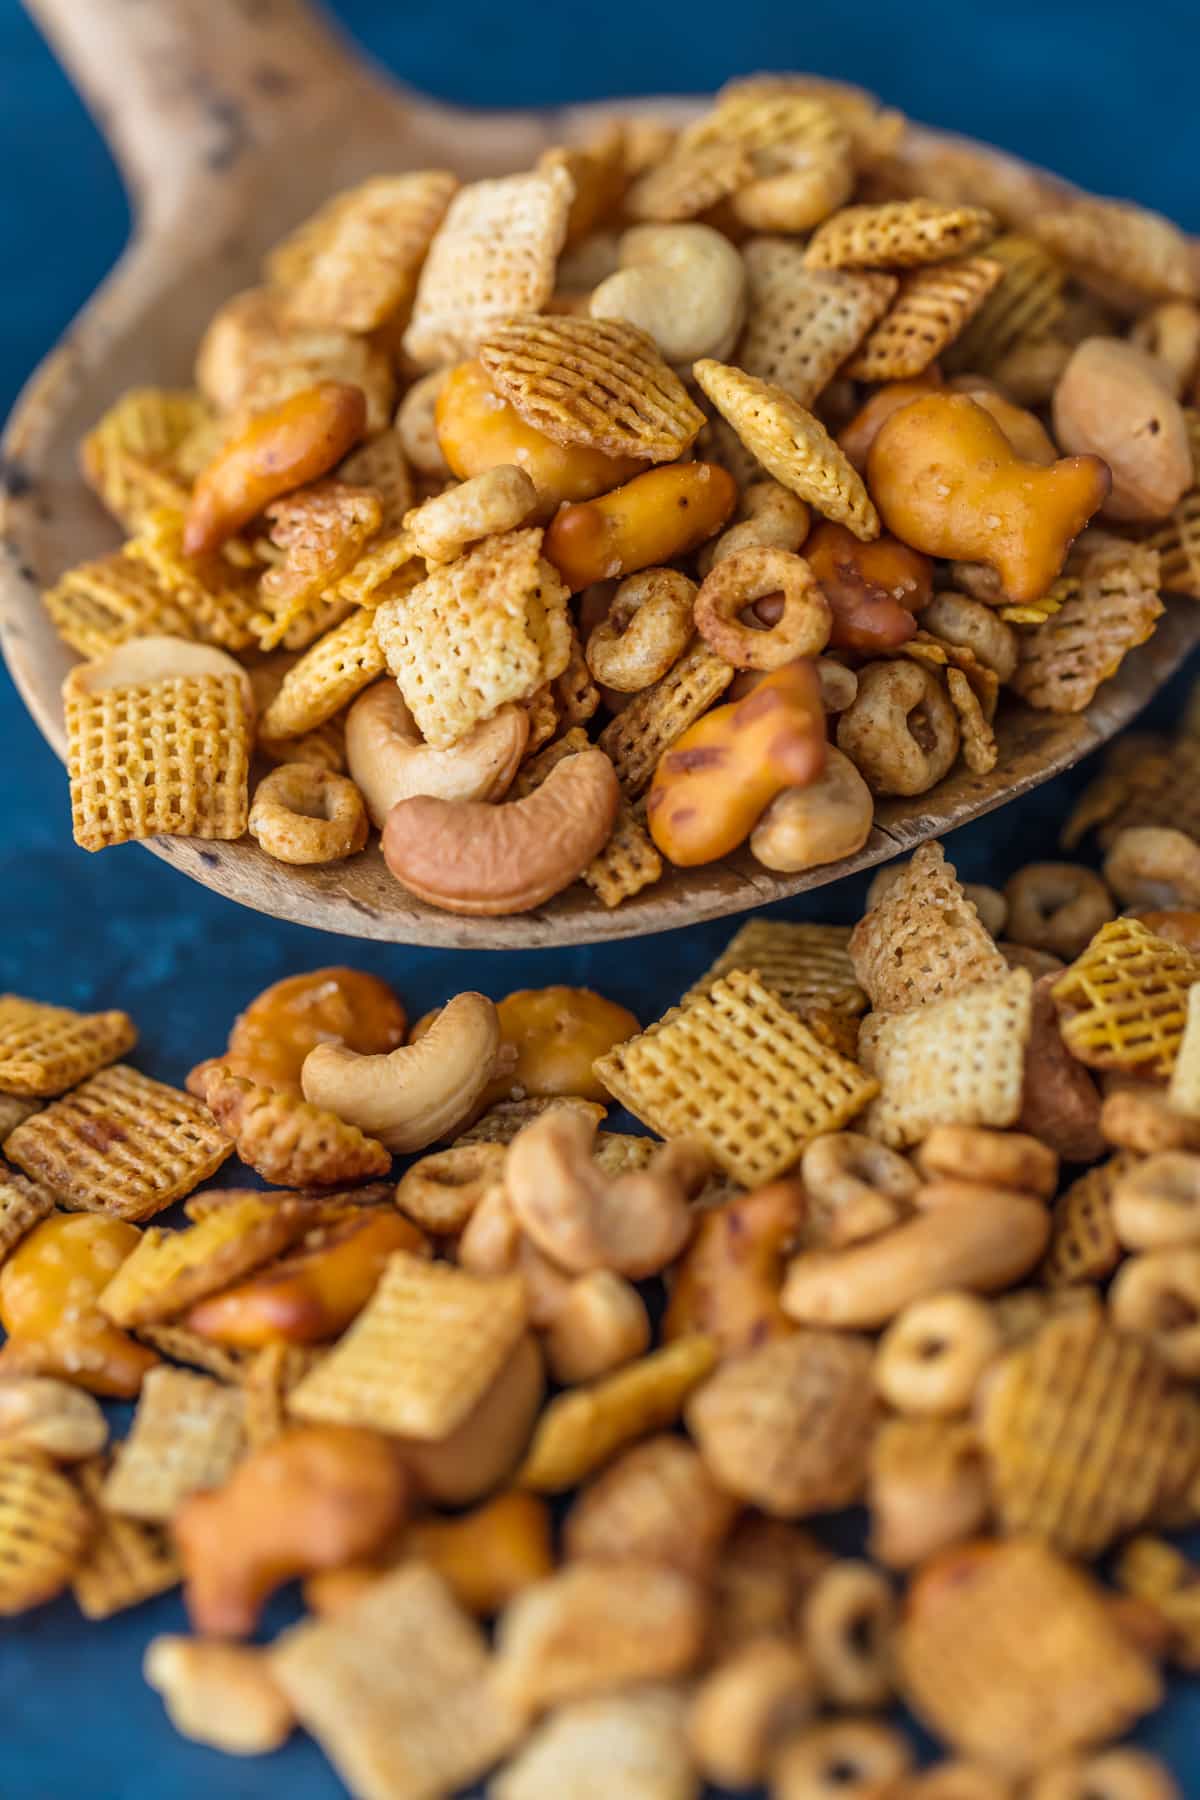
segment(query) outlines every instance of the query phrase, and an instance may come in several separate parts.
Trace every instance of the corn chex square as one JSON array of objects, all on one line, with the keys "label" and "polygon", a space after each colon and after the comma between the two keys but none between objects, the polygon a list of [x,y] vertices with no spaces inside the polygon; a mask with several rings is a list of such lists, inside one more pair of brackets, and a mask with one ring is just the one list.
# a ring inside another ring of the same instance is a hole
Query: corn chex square
[{"label": "corn chex square", "polygon": [[751,241],[742,252],[747,276],[747,324],[737,348],[738,365],[749,375],[787,390],[802,406],[810,406],[887,310],[896,292],[896,278],[881,274],[808,269],[802,244],[784,238],[762,238]]},{"label": "corn chex square", "polygon": [[76,1482],[95,1513],[96,1525],[84,1559],[75,1570],[71,1588],[81,1612],[89,1620],[105,1619],[169,1590],[181,1580],[181,1566],[171,1538],[163,1527],[114,1514],[103,1507],[102,1494],[107,1472],[106,1460],[98,1457],[75,1469]]},{"label": "corn chex square", "polygon": [[0,1168],[0,1263],[10,1254],[32,1229],[55,1210],[56,1197],[49,1188],[5,1168]]},{"label": "corn chex square", "polygon": [[471,1784],[501,1758],[523,1735],[524,1721],[499,1697],[491,1678],[492,1660],[480,1628],[459,1606],[443,1579],[426,1564],[411,1562],[369,1586],[369,1590],[335,1617],[299,1625],[281,1636],[270,1654],[271,1669],[305,1729],[315,1738],[357,1800],[436,1800]]},{"label": "corn chex square", "polygon": [[250,734],[241,676],[206,674],[169,678],[89,693],[69,676],[64,688],[74,841],[88,851],[160,835],[236,841],[247,829]]},{"label": "corn chex square", "polygon": [[951,371],[989,374],[1006,353],[1022,342],[1049,337],[1062,315],[1066,269],[1033,238],[1020,234],[1005,234],[988,244],[987,257],[1001,265],[1002,277],[982,303],[948,351],[946,362]]},{"label": "corn chex square", "polygon": [[809,268],[909,268],[948,260],[977,249],[995,235],[995,217],[984,208],[945,204],[922,198],[843,207],[819,227],[806,246],[805,257]]},{"label": "corn chex square", "polygon": [[659,681],[640,692],[601,731],[597,744],[612,760],[625,795],[635,800],[650,783],[661,756],[710,706],[733,680],[733,667],[697,639]]},{"label": "corn chex square", "polygon": [[245,1451],[244,1402],[241,1392],[202,1375],[162,1366],[147,1372],[129,1436],[116,1452],[114,1464],[101,1489],[101,1504],[110,1512],[156,1523],[167,1523],[183,1500],[199,1490],[221,1486]]},{"label": "corn chex square", "polygon": [[244,541],[232,540],[219,555],[196,559],[186,556],[183,550],[184,511],[176,507],[158,507],[148,514],[124,548],[125,555],[149,568],[174,605],[181,608],[191,622],[187,635],[233,651],[249,648],[256,642],[252,622],[258,607],[257,581],[259,569]]},{"label": "corn chex square", "polygon": [[112,405],[82,442],[80,459],[84,477],[111,514],[129,531],[136,531],[149,512],[159,505],[186,508],[190,486],[179,465],[177,453],[193,432],[211,417],[205,400],[196,392],[145,387],[128,390]]},{"label": "corn chex square", "polygon": [[1123,916],[1102,926],[1078,959],[1062,974],[1051,990],[1064,1043],[1075,1058],[1093,1067],[1135,1070],[1148,1076],[1171,1077],[1187,1021],[1190,990],[1200,978],[1200,959],[1181,945],[1156,936],[1139,920]]},{"label": "corn chex square", "polygon": [[459,182],[447,171],[427,170],[407,174],[376,176],[332,200],[272,255],[272,266],[287,267],[293,280],[285,304],[285,318],[303,326],[328,326],[363,333],[375,330],[411,300],[421,264]]},{"label": "corn chex square", "polygon": [[541,558],[542,530],[533,527],[490,537],[452,563],[436,568],[401,601],[385,601],[375,613],[375,630],[390,669],[425,740],[437,748],[449,747],[507,702],[525,699],[565,670],[570,654],[571,629],[566,589],[555,570]]},{"label": "corn chex square", "polygon": [[57,1096],[125,1054],[137,1041],[137,1029],[129,1015],[119,1010],[90,1014],[6,994],[0,997],[0,1092],[33,1097]]},{"label": "corn chex square", "polygon": [[374,615],[360,609],[316,641],[284,675],[278,691],[259,720],[260,735],[269,740],[288,740],[310,733],[334,717],[354,696],[378,677],[385,667],[384,653],[375,630]]},{"label": "corn chex square", "polygon": [[84,1555],[94,1526],[91,1510],[66,1474],[50,1466],[41,1454],[10,1447],[0,1452],[0,1617],[11,1617],[54,1598],[67,1584]]},{"label": "corn chex square", "polygon": [[477,1278],[444,1263],[430,1263],[398,1251],[392,1256],[371,1300],[338,1344],[292,1392],[288,1410],[304,1421],[352,1424],[428,1441],[441,1441],[463,1421],[500,1372],[514,1350],[527,1322],[524,1280],[518,1275],[493,1280]]},{"label": "corn chex square", "polygon": [[1034,629],[1019,634],[1019,663],[1010,681],[1014,691],[1032,707],[1059,713],[1080,712],[1089,704],[1099,687],[1116,673],[1127,654],[1150,638],[1164,609],[1159,593],[1160,573],[1158,552],[1149,546],[1106,537],[1081,556],[1078,592]]},{"label": "corn chex square", "polygon": [[1025,1054],[1032,1027],[1032,977],[1027,969],[1016,969],[1000,980],[966,989],[934,1003],[882,1016],[876,1029],[860,1038],[860,1054],[880,1083],[880,1092],[864,1115],[863,1130],[894,1148],[904,1148],[921,1140],[938,1124],[1010,1126],[1020,1113],[1024,1080]]},{"label": "corn chex square", "polygon": [[975,256],[916,270],[905,276],[892,305],[845,366],[845,373],[853,379],[874,382],[911,379],[923,373],[955,339],[1002,278],[1004,265],[986,256]]},{"label": "corn chex square", "polygon": [[662,1137],[695,1137],[718,1166],[748,1189],[770,1181],[795,1165],[806,1145],[817,1135],[842,1128],[879,1090],[874,1078],[821,1043],[797,1015],[751,971],[736,970],[715,982],[706,995],[669,1012],[663,1020],[599,1058],[594,1065],[596,1075],[620,1103]]},{"label": "corn chex square", "polygon": [[137,637],[158,634],[187,638],[197,635],[190,615],[171,595],[148,565],[119,551],[68,570],[54,587],[45,591],[42,599],[60,638],[87,659],[98,658],[116,646]]},{"label": "corn chex square", "polygon": [[851,1015],[862,1014],[868,999],[857,979],[849,951],[850,927],[753,919],[741,926],[708,970],[692,986],[681,1001],[685,1006],[710,991],[716,981],[734,970],[755,970],[761,982],[801,1015],[815,1008]]},{"label": "corn chex square", "polygon": [[876,1012],[895,1012],[932,1004],[978,984],[1001,980],[1008,966],[938,842],[922,844],[881,898],[855,926],[848,944],[855,973]]},{"label": "corn chex square", "polygon": [[623,796],[610,840],[582,873],[582,879],[597,895],[606,907],[613,908],[659,880],[663,872],[662,858],[652,841],[637,810]]},{"label": "corn chex square", "polygon": [[73,1210],[106,1212],[131,1221],[143,1221],[184,1197],[215,1172],[229,1155],[231,1146],[203,1104],[186,1093],[153,1080],[125,1065],[114,1065],[23,1122],[10,1135],[5,1146],[7,1156],[30,1176],[53,1190],[61,1206]]}]

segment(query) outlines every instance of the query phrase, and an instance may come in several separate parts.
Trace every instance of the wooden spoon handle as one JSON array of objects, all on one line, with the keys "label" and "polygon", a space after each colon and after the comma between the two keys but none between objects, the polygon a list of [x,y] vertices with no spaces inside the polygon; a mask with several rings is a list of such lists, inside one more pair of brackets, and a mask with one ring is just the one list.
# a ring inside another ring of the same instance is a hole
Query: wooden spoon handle
[{"label": "wooden spoon handle", "polygon": [[379,102],[379,86],[309,0],[119,0],[24,0],[28,8],[85,99],[118,160],[143,222],[224,176],[260,146],[319,123],[357,87],[366,105]]}]

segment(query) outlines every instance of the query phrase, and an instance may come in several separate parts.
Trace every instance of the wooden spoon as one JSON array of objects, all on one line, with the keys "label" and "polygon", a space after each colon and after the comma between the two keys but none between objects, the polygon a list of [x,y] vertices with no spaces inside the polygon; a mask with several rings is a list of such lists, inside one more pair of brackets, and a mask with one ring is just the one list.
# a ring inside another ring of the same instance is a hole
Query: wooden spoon
[{"label": "wooden spoon", "polygon": [[[472,178],[528,166],[545,145],[577,137],[609,109],[477,114],[438,105],[394,86],[356,57],[303,0],[160,0],[139,7],[111,0],[26,0],[108,135],[135,201],[134,239],[116,269],[31,379],[8,424],[0,467],[0,640],[14,680],[42,732],[61,758],[67,752],[59,686],[75,657],[58,639],[38,597],[68,566],[116,547],[116,530],[78,476],[77,447],[83,434],[124,389],[136,385],[186,385],[201,331],[220,301],[256,281],[262,252],[332,192],[376,172],[444,165]],[[856,857],[797,876],[776,878],[745,854],[725,864],[675,873],[612,912],[580,884],[533,914],[501,919],[460,919],[417,902],[390,878],[377,847],[346,863],[304,870],[274,863],[250,840],[229,844],[158,838],[146,847],[191,877],[246,906],[328,931],[409,943],[485,948],[584,942],[649,933],[751,908],[831,881],[905,851],[1017,796],[1070,766],[1127,723],[1200,639],[1200,606],[1173,599],[1150,644],[1130,657],[1084,715],[1062,718],[1014,706],[1001,717],[999,767],[983,778],[962,770],[916,801],[881,803],[870,841]],[[996,170],[1042,194],[1062,187],[995,152]],[[642,100],[636,109],[687,117],[697,102]],[[917,153],[939,143],[935,133],[912,137]]]}]

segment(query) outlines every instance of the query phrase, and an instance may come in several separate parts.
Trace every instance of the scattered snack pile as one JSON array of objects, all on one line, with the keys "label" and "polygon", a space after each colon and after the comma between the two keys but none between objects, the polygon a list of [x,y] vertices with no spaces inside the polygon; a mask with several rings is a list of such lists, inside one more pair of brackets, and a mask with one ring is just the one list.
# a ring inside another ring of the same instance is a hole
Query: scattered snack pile
[{"label": "scattered snack pile", "polygon": [[82,444],[85,477],[128,536],[123,549],[68,571],[45,597],[55,628],[82,659],[64,684],[75,839],[88,850],[162,833],[256,843],[286,865],[324,865],[362,853],[375,827],[391,874],[424,903],[468,915],[523,912],[582,880],[611,908],[660,880],[665,864],[697,868],[741,852],[781,874],[837,862],[867,842],[877,797],[924,795],[961,764],[980,777],[996,769],[999,689],[1036,708],[1078,713],[1156,627],[1166,588],[1200,597],[1200,253],[1165,219],[1124,203],[1086,198],[969,143],[933,142],[858,88],[780,75],[733,82],[688,126],[619,119],[583,146],[547,149],[533,170],[463,185],[446,170],[380,176],[335,197],[272,251],[259,286],[222,306],[199,346],[193,391],[142,388],[122,395]]},{"label": "scattered snack pile", "polygon": [[[417,1022],[379,978],[339,967],[291,977],[258,996],[181,1092],[132,1068],[133,1022],[9,997],[0,1000],[0,1325],[0,1613],[19,1615],[71,1588],[85,1617],[99,1621],[181,1584],[194,1636],[154,1638],[144,1668],[181,1733],[238,1755],[266,1753],[306,1729],[359,1800],[437,1800],[486,1777],[495,1800],[674,1800],[764,1784],[773,1800],[1182,1800],[1171,1774],[1144,1751],[1111,1746],[1164,1700],[1164,1669],[1200,1667],[1199,1572],[1164,1534],[1200,1518],[1200,711],[1193,705],[1176,740],[1132,733],[1116,743],[1064,829],[1068,848],[1095,832],[1103,873],[1070,860],[1024,866],[1002,888],[962,886],[937,842],[878,874],[856,927],[750,920],[674,1009],[645,1028],[623,1007],[581,988],[458,994]],[[810,1526],[815,1517],[862,1504],[869,1520],[863,1555],[837,1555]],[[299,1579],[307,1616],[268,1644],[256,1640],[269,1596]],[[941,1741],[943,1761],[919,1772],[897,1700]],[[129,1434],[110,1444],[106,1398],[137,1398]],[[269,1186],[207,1186],[232,1155]],[[607,1128],[614,1100],[654,1135]],[[182,1201],[182,1228],[152,1222]]]}]

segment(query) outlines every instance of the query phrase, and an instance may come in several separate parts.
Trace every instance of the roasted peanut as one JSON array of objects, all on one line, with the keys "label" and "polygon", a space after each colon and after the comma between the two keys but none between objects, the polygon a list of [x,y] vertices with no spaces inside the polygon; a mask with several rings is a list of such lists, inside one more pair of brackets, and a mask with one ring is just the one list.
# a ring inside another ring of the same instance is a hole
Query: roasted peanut
[{"label": "roasted peanut", "polygon": [[1112,481],[1107,465],[1092,453],[1062,459],[1048,467],[1022,461],[995,420],[968,395],[936,393],[899,408],[881,427],[868,457],[869,486],[886,528],[908,545],[931,556],[986,563],[996,571],[1005,592],[1016,602],[1031,602],[1044,594],[1061,570],[1071,543],[1107,498]]},{"label": "roasted peanut", "polygon": [[640,226],[625,231],[619,245],[620,269],[594,288],[588,307],[592,318],[624,320],[649,333],[667,362],[688,367],[699,357],[726,358],[735,345],[745,317],[746,272],[739,252],[722,233],[700,223]]},{"label": "roasted peanut", "polygon": [[101,1452],[108,1439],[108,1424],[96,1400],[76,1386],[49,1377],[10,1375],[0,1377],[0,1451],[15,1446],[41,1452],[59,1461],[77,1461]]},{"label": "roasted peanut", "polygon": [[1045,862],[1025,865],[1007,882],[1004,892],[1009,904],[1008,937],[1015,942],[1050,951],[1069,960],[1079,955],[1096,931],[1115,916],[1116,910],[1104,880],[1081,865]]},{"label": "roasted peanut", "polygon": [[296,1723],[292,1708],[271,1674],[269,1654],[262,1649],[182,1637],[160,1636],[149,1642],[142,1667],[147,1683],[162,1694],[171,1723],[182,1736],[230,1755],[262,1755],[278,1749],[290,1735]]},{"label": "roasted peanut", "polygon": [[881,1396],[899,1413],[949,1417],[967,1410],[984,1371],[1003,1348],[1003,1337],[989,1307],[974,1294],[950,1290],[914,1301],[901,1312],[884,1333],[876,1355],[875,1380]]},{"label": "roasted peanut", "polygon": [[680,866],[693,866],[726,856],[749,836],[771,800],[782,790],[815,782],[824,771],[827,747],[818,681],[811,661],[800,660],[772,672],[744,699],[712,710],[686,731],[661,758],[652,781],[647,806],[647,821],[653,839],[664,855]]},{"label": "roasted peanut", "polygon": [[468,916],[492,916],[529,911],[571,884],[605,845],[613,829],[621,794],[611,760],[595,748],[564,758],[536,791],[522,800],[493,805],[416,796],[399,802],[389,814],[383,836],[383,855],[394,878],[420,898],[443,909]]},{"label": "roasted peanut", "polygon": [[[237,1017],[229,1035],[227,1054],[216,1060],[229,1071],[275,1091],[301,1095],[301,1070],[308,1053],[319,1043],[341,1044],[363,1055],[381,1054],[404,1043],[407,1020],[405,1008],[388,984],[376,976],[344,967],[329,967],[286,978],[267,988]],[[191,1088],[203,1099],[203,1088]]]},{"label": "roasted peanut", "polygon": [[816,1714],[820,1697],[811,1660],[799,1644],[785,1637],[763,1636],[749,1640],[703,1679],[692,1700],[687,1726],[689,1747],[702,1777],[725,1788],[751,1787],[764,1779],[773,1750]]},{"label": "roasted peanut", "polygon": [[447,800],[494,801],[502,798],[514,778],[529,738],[529,714],[525,708],[509,702],[447,749],[437,749],[425,743],[396,683],[389,679],[371,686],[354,702],[347,716],[345,737],[347,766],[362,794],[372,823],[382,831],[392,806],[418,793]]},{"label": "roasted peanut", "polygon": [[1112,471],[1112,489],[1102,508],[1106,517],[1126,521],[1152,521],[1164,518],[1194,481],[1193,461],[1184,414],[1163,368],[1155,358],[1128,341],[1106,337],[1089,337],[1076,347],[1054,390],[1054,429],[1059,444],[1068,452],[1089,452],[1103,458]]},{"label": "roasted peanut", "polygon": [[563,506],[544,535],[543,553],[574,593],[600,580],[622,576],[652,566],[657,567],[685,555],[716,533],[729,517],[737,500],[737,487],[732,477],[716,463],[672,463],[645,471],[596,499]]},{"label": "roasted peanut", "polygon": [[368,1301],[393,1251],[421,1254],[429,1249],[424,1237],[408,1219],[390,1211],[373,1208],[317,1231],[315,1240],[244,1281],[196,1304],[184,1319],[186,1326],[208,1340],[238,1349],[256,1349],[268,1343],[316,1344],[338,1337]]},{"label": "roasted peanut", "polygon": [[806,1201],[804,1187],[797,1181],[781,1181],[739,1196],[699,1215],[690,1245],[671,1273],[669,1302],[662,1324],[666,1342],[699,1333],[712,1337],[722,1355],[736,1355],[795,1330],[779,1302],[784,1260],[799,1236],[805,1220]]},{"label": "roasted peanut", "polygon": [[[774,670],[799,657],[815,657],[829,643],[832,620],[829,604],[806,560],[777,548],[756,546],[722,559],[706,577],[695,599],[695,627],[715,652],[738,669]],[[742,615],[768,596],[781,598],[777,615],[768,627],[755,628],[742,622]]]},{"label": "roasted peanut", "polygon": [[516,1594],[552,1573],[555,1563],[547,1502],[520,1490],[501,1493],[473,1511],[453,1518],[428,1517],[416,1520],[404,1535],[402,1553],[427,1562],[446,1580],[461,1605],[476,1616],[489,1617],[500,1611]]},{"label": "roasted peanut", "polygon": [[887,535],[862,544],[844,525],[823,520],[808,537],[804,554],[832,611],[830,646],[867,655],[900,647],[918,628],[913,615],[928,603],[932,594],[932,566],[929,559]]},{"label": "roasted peanut", "polygon": [[540,500],[529,474],[519,466],[499,464],[427,500],[404,516],[404,528],[411,533],[416,550],[430,562],[452,561],[466,546],[486,536],[514,529],[535,514]]},{"label": "roasted peanut", "polygon": [[1168,827],[1147,826],[1121,829],[1108,847],[1104,865],[1104,878],[1112,892],[1128,906],[1190,909],[1200,903],[1200,845],[1187,832]]},{"label": "roasted peanut", "polygon": [[214,552],[276,498],[319,478],[345,457],[363,433],[366,422],[366,401],[361,389],[329,380],[306,388],[254,417],[242,432],[227,444],[197,479],[184,526],[183,547],[187,556],[198,557]]},{"label": "roasted peanut", "polygon": [[808,1201],[804,1235],[806,1246],[836,1249],[886,1231],[910,1213],[919,1178],[906,1158],[875,1140],[850,1130],[821,1135],[805,1148],[799,1167]]},{"label": "roasted peanut", "polygon": [[771,801],[749,837],[751,853],[765,867],[778,872],[793,873],[830,863],[856,853],[867,842],[873,826],[874,804],[870,790],[851,760],[832,744],[826,750],[826,768],[820,777],[808,786],[787,788]]},{"label": "roasted peanut", "polygon": [[986,378],[969,374],[954,378],[947,385],[950,391],[966,393],[990,414],[1000,426],[1015,451],[1024,461],[1047,466],[1057,461],[1058,452],[1056,446],[1035,414],[1016,404],[993,382]]},{"label": "roasted peanut", "polygon": [[436,433],[441,452],[454,475],[464,480],[501,465],[517,465],[531,478],[539,498],[539,516],[549,518],[559,504],[582,501],[607,492],[638,473],[643,465],[634,459],[617,457],[580,445],[560,445],[520,418],[515,409],[496,392],[481,363],[474,361],[458,364],[444,376],[436,399]]},{"label": "roasted peanut", "polygon": [[866,473],[869,453],[882,425],[894,413],[914,400],[938,391],[942,384],[936,367],[917,378],[885,384],[877,389],[838,435],[839,446],[860,475]]},{"label": "roasted peanut", "polygon": [[954,766],[962,736],[953,707],[933,671],[912,661],[873,662],[860,671],[856,698],[838,719],[836,742],[876,793],[914,796],[931,788]]},{"label": "roasted peanut", "polygon": [[403,1525],[412,1489],[398,1442],[373,1432],[335,1425],[292,1428],[242,1461],[222,1488],[194,1494],[178,1509],[172,1524],[185,1572],[185,1601],[193,1627],[201,1636],[245,1637],[254,1630],[265,1599],[285,1581],[371,1555]]},{"label": "roasted peanut", "polygon": [[779,483],[768,477],[748,483],[741,492],[732,523],[714,540],[705,545],[698,558],[698,568],[705,577],[718,562],[745,549],[771,547],[795,554],[804,543],[810,529],[810,512],[806,504]]},{"label": "roasted peanut", "polygon": [[693,611],[697,586],[678,569],[654,568],[639,571],[623,580],[616,589],[604,619],[594,627],[586,641],[586,661],[597,682],[620,693],[633,693],[653,684],[666,674],[688,645],[693,634]]},{"label": "roasted peanut", "polygon": [[0,1268],[0,1323],[9,1336],[0,1351],[0,1374],[57,1376],[100,1396],[130,1398],[138,1393],[145,1373],[159,1362],[156,1354],[111,1323],[95,1302],[124,1260],[137,1245],[140,1233],[129,1223],[100,1215],[54,1214],[33,1229]]}]

